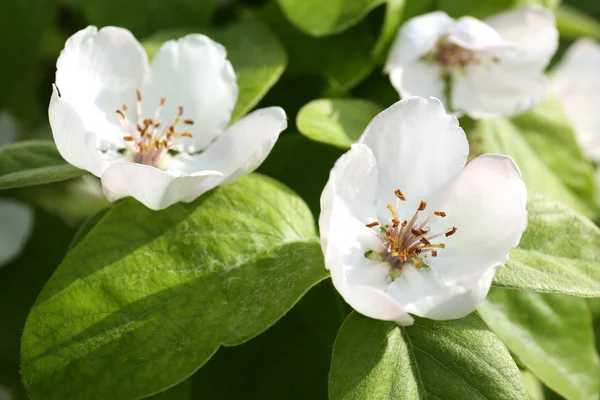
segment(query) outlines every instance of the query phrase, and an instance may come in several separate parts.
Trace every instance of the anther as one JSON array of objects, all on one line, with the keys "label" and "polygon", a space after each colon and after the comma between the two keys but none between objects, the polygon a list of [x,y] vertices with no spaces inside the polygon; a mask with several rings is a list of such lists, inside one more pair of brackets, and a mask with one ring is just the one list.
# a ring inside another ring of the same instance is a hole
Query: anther
[{"label": "anther", "polygon": [[407,259],[407,251],[405,248],[405,251],[404,249],[400,255],[400,260],[401,262],[405,262]]},{"label": "anther", "polygon": [[422,235],[426,234],[429,230],[427,229],[419,229],[419,233]]},{"label": "anther", "polygon": [[187,132],[184,132],[178,135],[182,137],[187,137],[191,138],[193,137],[191,133]]},{"label": "anther", "polygon": [[372,222],[368,224],[366,224],[366,227],[371,228],[381,225],[380,224],[378,221],[373,221],[375,222]]},{"label": "anther", "polygon": [[418,208],[418,211],[421,211],[425,210],[427,203],[425,201],[421,201]]},{"label": "anther", "polygon": [[184,110],[183,106],[179,106],[178,109],[178,116],[182,116],[184,111]]},{"label": "anther", "polygon": [[423,237],[421,237],[420,240],[420,242],[427,246],[431,245],[431,242],[425,238]]},{"label": "anther", "polygon": [[116,113],[119,114],[120,117],[124,119],[126,118],[124,113],[122,113],[124,112],[120,110],[116,110]]},{"label": "anther", "polygon": [[138,102],[142,101],[142,97],[141,92],[138,88],[138,90],[136,90],[137,100]]},{"label": "anther", "polygon": [[411,228],[411,233],[415,236],[421,236],[421,235],[420,231],[413,228],[412,230]]},{"label": "anther", "polygon": [[128,109],[127,105],[123,104],[122,107],[123,111],[127,111]]},{"label": "anther", "polygon": [[134,141],[134,138],[130,136],[125,136],[122,138],[126,141]]},{"label": "anther", "polygon": [[436,250],[432,250],[431,253],[432,257],[437,257],[437,252]]},{"label": "anther", "polygon": [[160,106],[163,106],[165,103],[165,98],[163,97],[161,97],[160,102]]},{"label": "anther", "polygon": [[401,201],[405,201],[406,199],[406,198],[402,192],[401,193],[400,189],[397,189],[394,193]]},{"label": "anther", "polygon": [[454,227],[452,229],[445,233],[445,236],[448,237],[452,236],[457,230],[457,229],[458,228]]},{"label": "anther", "polygon": [[195,122],[191,119],[187,119],[183,121],[183,123],[189,125],[193,125],[194,123]]},{"label": "anther", "polygon": [[442,211],[436,211],[435,210],[434,215],[439,216],[443,218],[446,217],[446,213]]},{"label": "anther", "polygon": [[396,219],[393,219],[392,222],[392,227],[395,228],[399,226],[400,225],[400,221]]}]

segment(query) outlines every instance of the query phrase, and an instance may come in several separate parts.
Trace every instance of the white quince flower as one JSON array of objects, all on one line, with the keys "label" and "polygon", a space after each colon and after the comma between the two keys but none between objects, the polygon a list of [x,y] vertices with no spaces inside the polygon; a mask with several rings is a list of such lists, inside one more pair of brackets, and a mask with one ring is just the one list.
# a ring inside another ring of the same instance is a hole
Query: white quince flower
[{"label": "white quince flower", "polygon": [[128,30],[115,27],[96,28],[91,26],[78,32],[68,39],[57,63],[56,81],[49,109],[49,118],[57,148],[66,161],[101,178],[104,194],[111,202],[130,195],[152,209],[163,209],[179,201],[191,201],[219,184],[228,183],[256,169],[266,157],[287,125],[285,112],[279,106],[259,109],[227,127],[237,99],[238,91],[235,74],[223,46],[200,34],[188,35],[176,41],[167,41],[158,51],[149,65],[147,56],[141,45]]},{"label": "white quince flower", "polygon": [[547,82],[543,72],[558,46],[558,33],[555,26],[555,18],[551,12],[538,6],[527,6],[506,11],[483,21],[467,16],[455,20],[441,10],[416,17],[406,22],[400,30],[389,55],[385,68],[390,77],[392,84],[403,98],[411,96],[435,97],[443,100],[448,109],[458,114],[465,113],[474,118],[482,118],[515,115],[538,104],[546,94]]},{"label": "white quince flower", "polygon": [[413,97],[396,103],[373,119],[356,144],[336,162],[321,198],[320,232],[325,261],[337,290],[354,309],[369,317],[410,325],[414,320],[409,314],[439,320],[460,318],[473,311],[487,294],[494,275],[508,259],[508,252],[517,246],[527,225],[526,188],[516,164],[507,156],[491,154],[478,157],[465,166],[468,154],[468,141],[456,118],[447,114],[440,100]]},{"label": "white quince flower", "polygon": [[[34,216],[33,210],[26,204],[10,199],[0,198],[0,267],[11,261],[20,254],[32,231]],[[6,111],[0,113],[0,146],[12,143],[17,140],[17,128],[15,119]]]},{"label": "white quince flower", "polygon": [[589,159],[597,163],[600,163],[600,46],[591,39],[583,38],[575,42],[567,51],[560,62],[553,70],[551,76],[552,89],[557,99],[561,104],[575,131],[578,140],[583,151]]}]

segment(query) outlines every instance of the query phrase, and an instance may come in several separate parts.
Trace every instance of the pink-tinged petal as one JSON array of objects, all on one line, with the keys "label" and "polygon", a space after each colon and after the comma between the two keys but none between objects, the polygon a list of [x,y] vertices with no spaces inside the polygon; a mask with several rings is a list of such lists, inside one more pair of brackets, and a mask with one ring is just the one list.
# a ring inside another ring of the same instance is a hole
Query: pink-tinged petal
[{"label": "pink-tinged petal", "polygon": [[116,110],[121,109],[123,104],[133,107],[136,100],[136,90],[141,88],[147,73],[148,63],[147,56],[141,45],[127,29],[113,27],[105,27],[99,30],[92,25],[70,36],[57,62],[56,83],[63,101],[69,104],[80,117],[87,131],[94,132],[100,140],[122,146],[123,129],[120,123]]},{"label": "pink-tinged petal", "polygon": [[157,210],[164,209],[184,199],[199,185],[205,181],[221,174],[215,171],[200,171],[190,175],[175,175],[147,165],[132,163],[115,163],[104,172],[101,177],[104,194],[109,201],[115,201],[129,196],[133,197],[150,209]]},{"label": "pink-tinged petal", "polygon": [[504,264],[508,259],[509,252],[519,244],[522,235],[527,225],[527,213],[526,209],[527,193],[525,185],[521,178],[519,169],[510,157],[492,154],[478,157],[469,163],[450,190],[446,205],[442,207],[447,217],[435,219],[431,225],[431,232],[444,232],[456,226],[456,232],[448,237],[443,237],[438,240],[446,244],[445,249],[439,249],[437,258],[430,257],[425,260],[436,274],[447,284],[460,284],[468,286],[473,282],[480,280],[483,275],[493,267]]},{"label": "pink-tinged petal", "polygon": [[447,39],[448,41],[465,49],[476,51],[483,51],[490,48],[495,48],[505,46],[503,39],[494,29],[487,24],[479,20],[472,17],[467,16],[458,19],[452,29],[449,33]]},{"label": "pink-tinged petal", "polygon": [[531,68],[539,71],[545,68],[556,51],[558,44],[558,33],[555,18],[552,12],[547,9],[534,5],[530,5],[509,10],[486,19],[485,22],[493,28],[501,36],[503,40],[511,44],[516,50],[513,54],[514,61],[519,63],[523,68]]},{"label": "pink-tinged petal", "polygon": [[166,101],[161,110],[161,118],[166,122],[173,121],[178,112],[178,107],[183,105],[184,111],[183,118],[193,120],[195,124],[185,127],[194,137],[181,137],[174,147],[189,152],[202,150],[217,136],[223,131],[228,124],[237,99],[238,91],[235,74],[224,47],[203,35],[193,34],[179,39],[165,42],[153,58],[148,79],[142,91],[143,97],[143,108],[152,115],[163,97]]},{"label": "pink-tinged petal", "polygon": [[397,36],[392,46],[385,67],[385,72],[390,72],[397,68],[403,68],[427,54],[436,46],[437,42],[454,24],[454,20],[445,13],[440,11],[436,11],[413,18],[407,21],[399,31]]},{"label": "pink-tinged petal", "polygon": [[[460,127],[456,118],[447,114],[442,103],[436,98],[425,99],[414,97],[396,103],[375,117],[361,137],[360,142],[368,146],[372,151],[377,163],[378,178],[377,210],[380,221],[388,220],[387,204],[398,205],[399,215],[411,217],[421,200],[432,201],[461,171],[466,162],[469,150],[465,133]],[[394,193],[399,188],[408,200],[399,202]]]},{"label": "pink-tinged petal", "polygon": [[558,65],[552,70],[551,81],[553,93],[559,101],[573,126],[582,149],[588,158],[596,162],[600,162],[600,111],[600,59],[600,45],[591,39],[583,38],[575,42],[567,51]]}]

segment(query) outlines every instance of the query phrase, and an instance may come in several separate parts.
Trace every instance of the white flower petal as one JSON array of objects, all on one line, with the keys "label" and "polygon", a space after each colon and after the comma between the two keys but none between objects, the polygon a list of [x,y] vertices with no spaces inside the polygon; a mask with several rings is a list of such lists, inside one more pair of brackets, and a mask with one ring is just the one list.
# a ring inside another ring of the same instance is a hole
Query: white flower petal
[{"label": "white flower petal", "polygon": [[448,41],[457,45],[465,49],[476,51],[480,51],[506,45],[500,35],[491,27],[487,24],[473,17],[467,16],[458,19],[448,35]]},{"label": "white flower petal", "polygon": [[33,224],[34,215],[32,209],[27,205],[6,199],[0,199],[0,221],[2,221],[0,225],[0,266],[4,265],[14,259],[22,250],[31,233]]},{"label": "white flower petal", "polygon": [[49,110],[49,121],[54,138],[55,143],[60,154],[70,164],[78,168],[84,169],[99,177],[100,177],[109,164],[104,158],[97,147],[97,139],[96,134],[87,130],[76,111],[58,95],[56,87],[53,87],[53,92],[50,103]]},{"label": "white flower petal", "polygon": [[385,71],[389,72],[398,67],[402,68],[419,59],[433,49],[439,39],[452,27],[454,20],[445,13],[441,11],[436,11],[413,18],[406,22],[399,31],[397,36],[392,46],[385,67]]},{"label": "white flower petal", "polygon": [[469,149],[467,139],[456,118],[447,114],[442,103],[436,98],[425,99],[414,97],[396,103],[375,117],[359,140],[371,149],[377,162],[378,182],[377,208],[379,219],[383,221],[389,218],[386,208],[387,204],[396,205],[398,201],[393,192],[399,188],[408,200],[398,203],[399,215],[412,215],[421,200],[430,201],[461,171],[467,159]]},{"label": "white flower petal", "polygon": [[462,111],[474,118],[485,118],[516,115],[539,104],[547,93],[547,80],[541,72],[527,70],[518,65],[513,64],[513,60],[505,57],[506,51],[497,51],[496,55],[480,56],[480,62],[470,64],[459,74],[454,76],[454,82],[452,90],[452,105],[455,110]]},{"label": "white flower petal", "polygon": [[237,99],[238,91],[235,74],[223,46],[200,34],[192,34],[179,39],[165,42],[153,58],[147,82],[143,90],[143,108],[152,114],[163,97],[166,101],[161,111],[161,116],[166,122],[174,119],[180,106],[184,107],[183,119],[193,119],[194,125],[185,127],[193,134],[192,138],[183,137],[175,148],[192,152],[204,149],[228,124]]},{"label": "white flower petal", "polygon": [[544,8],[534,5],[530,5],[506,11],[486,19],[486,23],[496,30],[503,40],[508,41],[517,51],[512,55],[521,66],[541,70],[545,68],[558,47],[558,33],[555,18],[552,12]]},{"label": "white flower petal", "polygon": [[0,114],[0,146],[2,146],[13,143],[17,141],[17,126],[16,121],[10,113],[6,111],[2,111]]},{"label": "white flower petal", "polygon": [[445,84],[443,76],[443,69],[440,64],[427,61],[415,61],[406,65],[406,68],[399,68],[393,69],[390,73],[390,79],[394,87],[402,98],[406,98],[412,96],[417,96],[425,98],[431,97],[435,97],[445,102]]},{"label": "white flower petal", "polygon": [[215,171],[199,171],[194,174],[177,176],[148,165],[132,163],[115,163],[108,168],[101,177],[104,194],[110,202],[129,196],[133,197],[149,208],[155,210],[160,210],[180,201],[206,180],[221,174]]},{"label": "white flower petal", "polygon": [[172,170],[182,171],[190,174],[196,171],[205,170],[215,170],[221,172],[222,176],[205,182],[199,186],[187,197],[185,201],[192,201],[203,193],[218,185],[230,183],[239,178],[254,171],[266,158],[275,144],[280,134],[287,126],[286,113],[279,107],[270,107],[254,111],[233,124],[222,134],[202,153],[194,155],[181,154],[174,158],[168,167]]},{"label": "white flower petal", "polygon": [[452,187],[446,204],[442,209],[448,216],[434,220],[430,227],[432,232],[444,231],[454,226],[458,229],[455,234],[449,237],[443,237],[440,241],[446,244],[445,249],[438,250],[438,257],[434,258],[429,257],[426,262],[446,284],[467,284],[479,280],[491,268],[505,263],[508,259],[508,252],[517,246],[527,225],[527,213],[526,209],[527,195],[526,187],[520,176],[520,171],[511,158],[503,155],[488,154],[479,157],[470,162]]},{"label": "white flower petal", "polygon": [[562,105],[574,128],[581,146],[587,157],[596,162],[600,162],[600,111],[600,60],[600,46],[591,39],[583,38],[575,42],[567,51],[558,65],[552,70],[551,81],[553,92]]},{"label": "white flower petal", "polygon": [[403,274],[390,285],[388,293],[401,304],[405,311],[418,316],[436,320],[446,320],[462,318],[475,310],[487,295],[493,278],[498,268],[494,267],[489,268],[480,279],[469,286],[459,285],[447,285],[439,278],[431,268],[422,268],[417,270],[414,266],[408,265],[403,268]]},{"label": "white flower petal", "polygon": [[[376,219],[375,206],[378,180],[376,162],[370,149],[365,144],[355,143],[352,148],[338,159],[331,171],[329,179],[322,193],[320,201],[321,209],[319,220],[319,227],[323,252],[327,257],[330,226],[333,230],[331,235],[340,235],[339,228],[331,225],[331,220],[334,207],[343,207],[349,214],[349,218],[357,220],[359,224],[366,224],[372,222]],[[349,232],[340,232],[344,234]],[[327,268],[331,267],[326,264]]]},{"label": "white flower petal", "polygon": [[123,133],[116,111],[124,104],[131,106],[136,101],[136,90],[141,88],[146,75],[148,66],[147,55],[139,43],[127,29],[113,27],[105,27],[99,30],[92,25],[69,37],[57,62],[56,83],[63,101],[69,103],[82,120],[87,130],[95,133],[99,139],[121,145]]}]

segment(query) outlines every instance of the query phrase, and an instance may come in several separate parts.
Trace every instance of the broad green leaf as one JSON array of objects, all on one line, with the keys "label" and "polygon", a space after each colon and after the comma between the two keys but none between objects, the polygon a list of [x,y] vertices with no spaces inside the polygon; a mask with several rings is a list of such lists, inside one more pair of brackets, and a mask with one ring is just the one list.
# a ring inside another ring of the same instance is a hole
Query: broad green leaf
[{"label": "broad green leaf", "polygon": [[587,160],[578,143],[574,131],[568,118],[563,111],[561,106],[555,98],[547,97],[541,105],[530,111],[512,119],[513,124],[517,127],[521,135],[536,152],[544,163],[561,181],[565,185],[591,208],[594,207],[596,176],[592,164]]},{"label": "broad green leaf", "polygon": [[335,146],[344,149],[349,149],[354,142],[356,142],[366,127],[377,114],[383,110],[381,106],[366,100],[346,98],[342,99],[320,99],[310,102],[301,109],[297,117],[296,123],[299,131],[310,139]]},{"label": "broad green leaf", "polygon": [[285,69],[287,58],[285,51],[275,36],[268,27],[258,21],[250,20],[244,20],[221,29],[203,29],[195,31],[185,30],[179,30],[167,32],[162,32],[150,38],[142,43],[149,55],[153,56],[165,40],[176,39],[189,33],[204,33],[214,40],[222,44],[227,49],[228,55],[236,74],[239,91],[238,101],[232,115],[232,120],[236,120],[252,109],[277,81]]},{"label": "broad green leaf", "polygon": [[[483,153],[498,153],[505,154],[513,158],[521,170],[522,177],[529,189],[533,189],[554,197],[589,216],[593,215],[595,206],[592,199],[578,197],[572,187],[576,187],[581,191],[594,193],[593,182],[589,182],[589,167],[578,149],[574,151],[570,143],[575,140],[570,129],[564,129],[548,130],[548,125],[540,122],[537,126],[535,118],[530,113],[526,120],[529,124],[522,127],[520,123],[523,119],[518,121],[500,118],[475,121],[476,127],[471,142],[480,147]],[[584,166],[578,170],[562,164],[565,173],[556,170],[560,162],[572,162],[577,166]],[[567,176],[577,178],[571,187],[572,182],[566,180]],[[548,134],[542,141],[540,135]],[[591,186],[582,188],[582,184]],[[564,176],[565,180],[560,179]]]},{"label": "broad green leaf", "polygon": [[168,1],[136,0],[87,0],[82,2],[85,15],[89,23],[100,26],[112,25],[125,27],[131,30],[134,34],[142,36],[154,33],[159,30],[172,28],[204,26],[208,24],[218,4],[218,0],[172,0]]},{"label": "broad green leaf", "polygon": [[526,391],[527,391],[527,398],[530,400],[545,400],[542,383],[528,370],[521,370],[521,372]]},{"label": "broad green leaf", "polygon": [[377,6],[384,3],[385,0],[330,0],[326,1],[316,0],[277,0],[284,13],[291,22],[304,32],[314,36],[325,36],[341,32],[360,21],[367,13]]},{"label": "broad green leaf", "polygon": [[26,141],[0,147],[0,190],[35,185],[45,184],[70,179],[85,174],[86,172],[70,165],[61,157],[53,143],[49,141]]},{"label": "broad green leaf", "polygon": [[579,400],[596,399],[600,397],[600,361],[595,349],[591,316],[586,300],[582,298],[553,294],[534,293],[508,289],[492,288],[486,299],[478,309],[480,315],[489,328],[499,336],[513,354],[546,385],[569,400]]},{"label": "broad green leaf", "polygon": [[207,361],[221,345],[232,346],[241,344],[264,331],[289,310],[310,287],[327,276],[313,219],[307,207],[293,192],[269,178],[254,175],[214,190],[190,204],[179,203],[161,212],[151,211],[131,198],[117,203],[68,255],[42,291],[27,320],[22,339],[22,372],[25,385],[32,398],[63,399],[130,399],[150,395],[183,381]]},{"label": "broad green leaf", "polygon": [[507,266],[496,274],[493,283],[498,286],[541,292],[565,294],[588,297],[600,297],[600,229],[586,218],[558,201],[536,192],[530,192],[528,202],[528,226],[518,247],[510,253]]},{"label": "broad green leaf", "polygon": [[[556,11],[557,27],[559,31],[561,38],[577,38],[586,36],[595,38],[596,40],[600,40],[600,22],[591,15],[585,13],[573,7],[566,5],[561,5]],[[600,3],[587,1],[586,3],[597,6],[596,7],[597,14],[600,14]]]},{"label": "broad green leaf", "polygon": [[285,48],[290,60],[290,65],[286,72],[292,75],[301,75],[312,74],[324,76],[327,80],[332,91],[337,94],[342,93],[352,88],[369,75],[375,67],[376,61],[372,54],[372,50],[376,43],[377,38],[363,22],[340,34],[322,38],[316,38],[303,33],[297,29],[285,18],[280,9],[275,3],[269,3],[258,9],[247,13],[248,18],[259,19],[268,25],[275,32]]},{"label": "broad green leaf", "polygon": [[330,378],[330,400],[368,400],[463,399],[525,399],[525,391],[518,368],[501,342],[474,313],[463,319],[443,322],[417,319],[412,327],[401,327],[394,323],[369,319],[353,311],[344,323],[335,342]]},{"label": "broad green leaf", "polygon": [[35,210],[34,225],[31,236],[20,255],[12,262],[0,268],[0,341],[0,359],[17,366],[20,364],[20,347],[22,331],[29,312],[42,288],[65,256],[68,244],[74,232],[58,219],[39,210]]},{"label": "broad green leaf", "polygon": [[[309,291],[293,309],[270,329],[254,339],[240,346],[220,349],[214,357],[193,376],[193,398],[206,399],[317,400],[328,400],[327,380],[331,362],[331,352],[336,335],[347,314],[345,304],[333,287],[331,280],[326,280]],[[231,376],[235,376],[235,384],[231,380]]]},{"label": "broad green leaf", "polygon": [[344,153],[340,150],[324,144],[312,141],[300,134],[287,132],[280,137],[272,152],[258,170],[259,172],[270,176],[287,185],[299,194],[309,206],[314,216],[318,218],[320,211],[320,198],[322,191],[328,180],[330,171],[338,158]]}]

